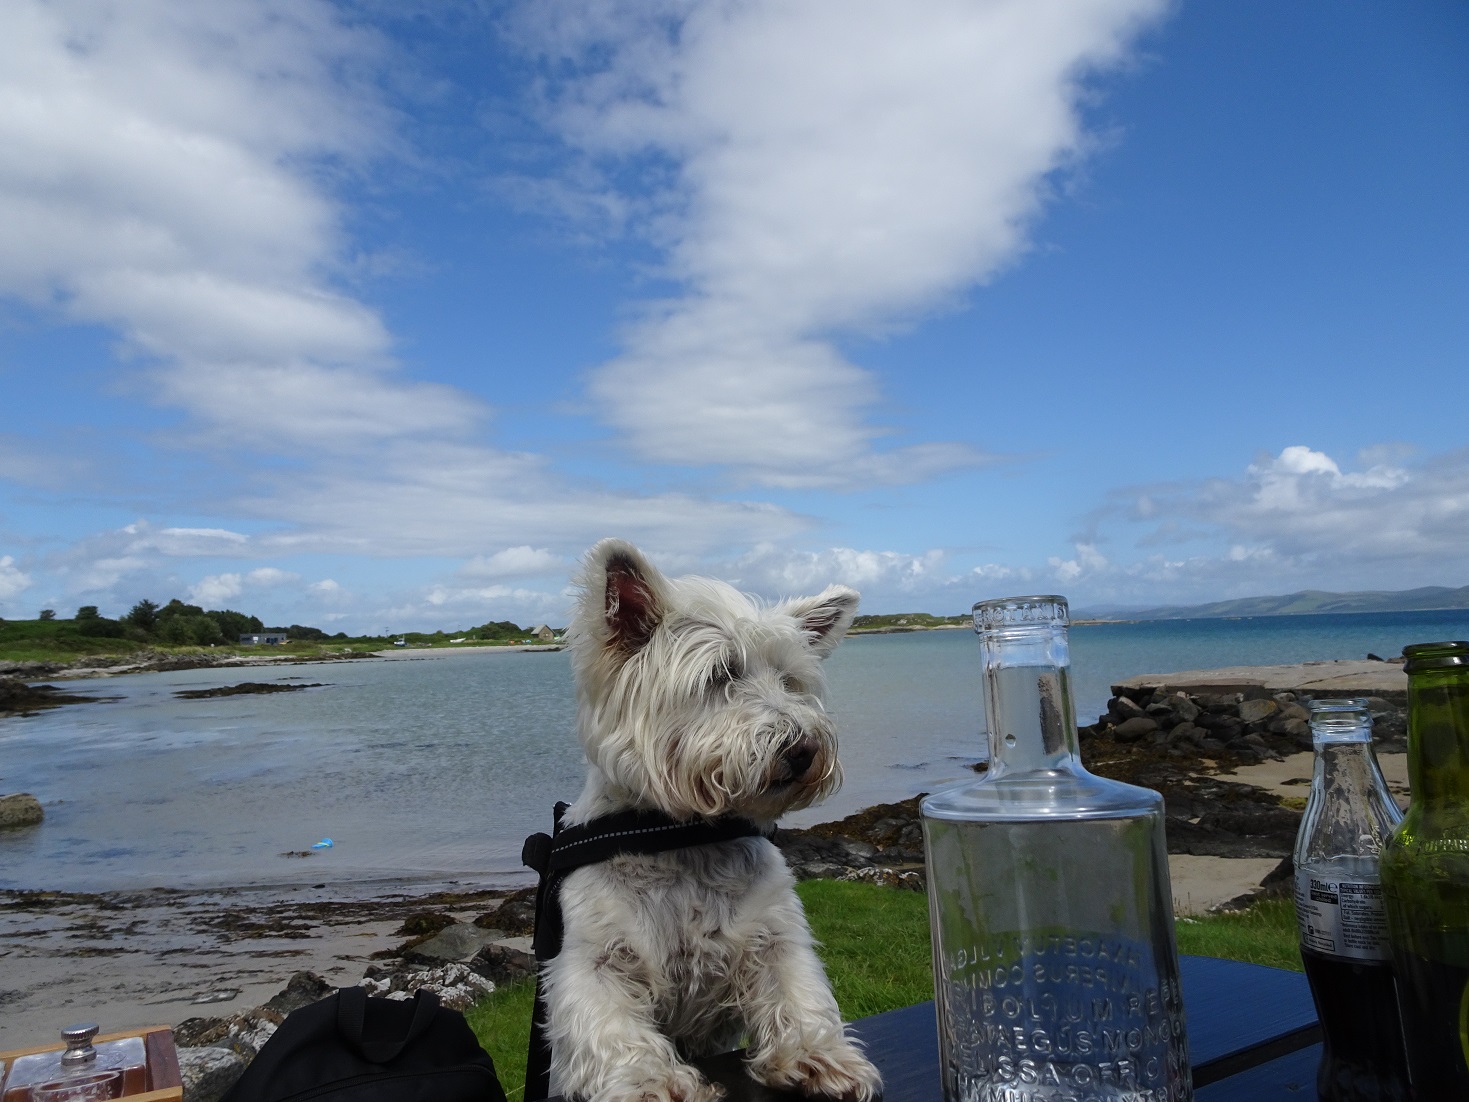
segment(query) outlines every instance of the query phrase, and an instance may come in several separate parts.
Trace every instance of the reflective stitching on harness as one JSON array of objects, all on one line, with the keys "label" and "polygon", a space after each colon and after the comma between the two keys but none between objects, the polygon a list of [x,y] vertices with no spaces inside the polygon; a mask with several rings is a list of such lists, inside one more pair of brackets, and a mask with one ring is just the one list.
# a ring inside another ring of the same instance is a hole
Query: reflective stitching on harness
[{"label": "reflective stitching on harness", "polygon": [[[553,851],[562,852],[592,842],[612,838],[677,830],[688,829],[692,824],[681,823],[634,829],[601,834],[558,845],[553,839]],[[578,829],[577,827],[565,828],[571,830]]]}]

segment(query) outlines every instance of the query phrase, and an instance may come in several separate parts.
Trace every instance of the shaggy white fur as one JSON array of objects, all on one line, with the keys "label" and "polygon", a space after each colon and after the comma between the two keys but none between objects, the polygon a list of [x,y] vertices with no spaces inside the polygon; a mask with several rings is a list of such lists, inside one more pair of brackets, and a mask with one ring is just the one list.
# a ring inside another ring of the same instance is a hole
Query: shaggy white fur
[{"label": "shaggy white fur", "polygon": [[[749,1070],[759,1082],[815,1095],[867,1102],[880,1092],[880,1075],[847,1036],[783,857],[765,838],[749,838],[653,855],[627,855],[571,872],[561,888],[565,941],[543,974],[552,1050],[551,1091],[591,1102],[713,1102],[722,1092],[685,1061],[746,1044]],[[858,593],[835,585],[816,596],[765,607],[724,583],[702,578],[667,579],[627,542],[606,539],[590,549],[580,579],[582,593],[569,638],[579,704],[578,730],[590,764],[586,786],[565,817],[568,826],[628,808],[657,809],[681,819],[737,814],[769,827],[786,810],[810,805],[840,784],[834,725],[824,709],[822,659],[835,648],[856,614]]]}]

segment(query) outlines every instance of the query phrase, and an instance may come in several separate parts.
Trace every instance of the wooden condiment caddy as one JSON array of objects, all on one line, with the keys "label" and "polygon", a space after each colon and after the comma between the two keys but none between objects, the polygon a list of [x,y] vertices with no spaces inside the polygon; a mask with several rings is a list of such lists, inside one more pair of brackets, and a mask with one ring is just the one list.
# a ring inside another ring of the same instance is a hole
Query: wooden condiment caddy
[{"label": "wooden condiment caddy", "polygon": [[[179,1067],[171,1029],[165,1025],[137,1031],[126,1031],[96,1036],[92,1042],[95,1046],[135,1038],[142,1041],[144,1060],[141,1068],[128,1068],[124,1072],[121,1097],[133,1102],[182,1102],[183,1092]],[[30,1102],[33,1083],[28,1077],[24,1083],[13,1084],[11,1074],[19,1058],[64,1051],[66,1045],[54,1044],[0,1052],[0,1102]]]}]

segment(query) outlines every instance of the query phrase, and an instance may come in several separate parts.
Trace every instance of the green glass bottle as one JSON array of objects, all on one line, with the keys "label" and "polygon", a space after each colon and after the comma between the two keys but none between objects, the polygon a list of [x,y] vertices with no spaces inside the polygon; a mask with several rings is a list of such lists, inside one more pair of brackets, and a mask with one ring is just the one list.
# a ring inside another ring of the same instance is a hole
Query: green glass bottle
[{"label": "green glass bottle", "polygon": [[1408,811],[1383,848],[1380,868],[1407,1056],[1414,1094],[1419,1099],[1469,1099],[1469,641],[1411,645],[1404,649],[1409,685],[1408,767],[1412,801]]}]

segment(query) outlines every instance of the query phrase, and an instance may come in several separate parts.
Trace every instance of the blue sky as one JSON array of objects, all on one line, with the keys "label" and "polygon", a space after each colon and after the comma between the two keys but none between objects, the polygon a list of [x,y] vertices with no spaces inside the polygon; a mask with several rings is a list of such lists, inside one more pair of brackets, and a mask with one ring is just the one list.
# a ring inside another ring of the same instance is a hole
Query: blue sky
[{"label": "blue sky", "polygon": [[1469,444],[1464,427],[1469,316],[1469,8],[1455,0],[1168,3],[1163,0],[725,0],[425,4],[302,0],[15,2],[0,8],[0,616],[181,598],[351,632],[565,619],[568,579],[582,550],[604,534],[634,539],[669,571],[712,573],[770,598],[844,581],[862,590],[867,611],[961,611],[982,597],[1059,590],[1081,608],[1185,603],[1307,588],[1388,589],[1469,583]]}]

